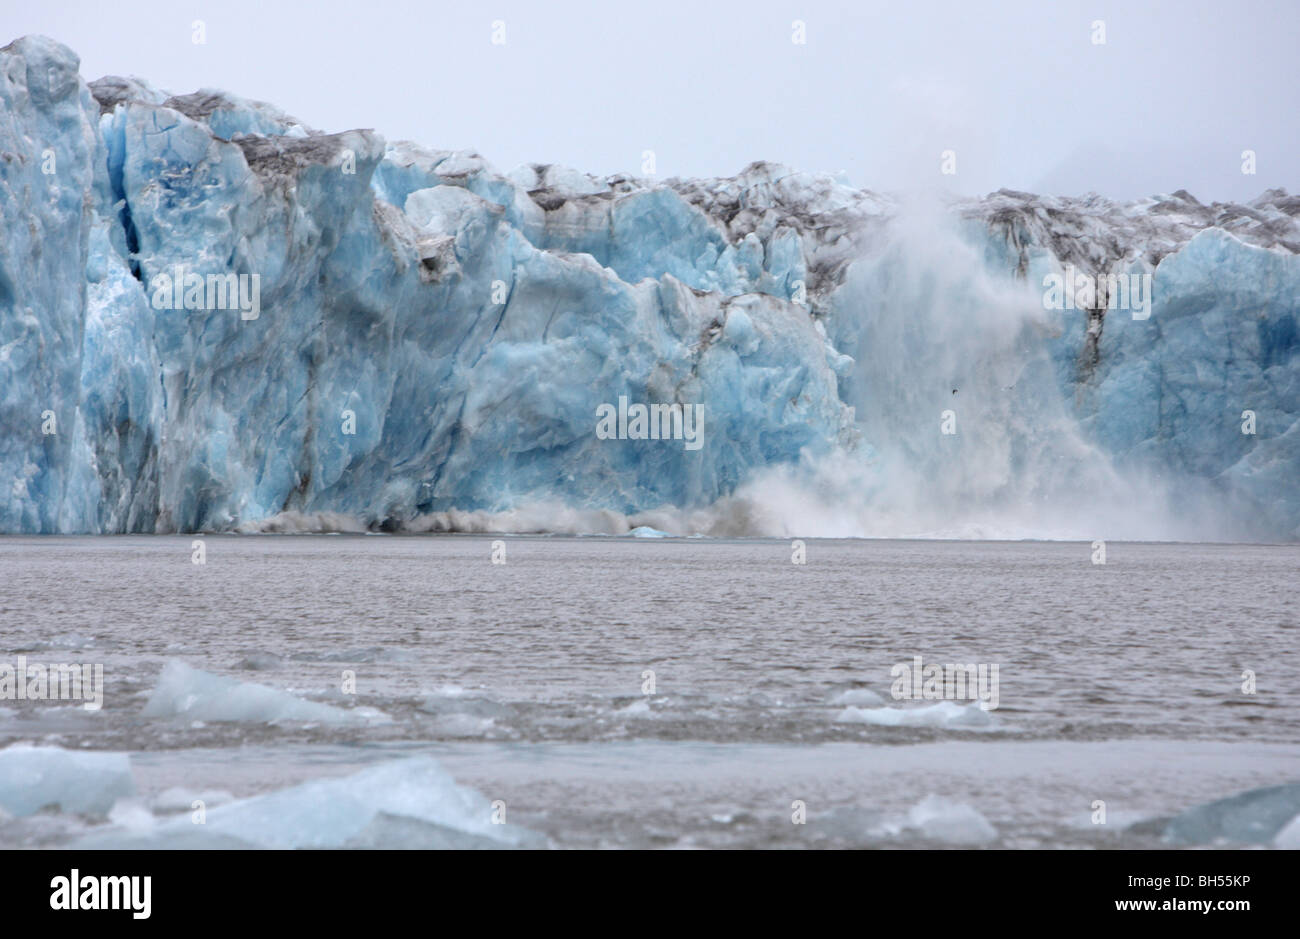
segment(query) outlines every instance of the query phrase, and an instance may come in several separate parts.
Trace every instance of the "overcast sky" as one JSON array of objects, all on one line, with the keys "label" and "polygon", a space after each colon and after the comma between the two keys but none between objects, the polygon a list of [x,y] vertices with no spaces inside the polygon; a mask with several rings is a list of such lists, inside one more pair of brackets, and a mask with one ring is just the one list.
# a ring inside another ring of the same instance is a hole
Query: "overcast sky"
[{"label": "overcast sky", "polygon": [[[211,86],[272,103],[323,131],[367,127],[434,148],[478,150],[503,172],[522,162],[557,162],[598,174],[642,171],[643,151],[654,151],[656,175],[730,175],[758,158],[816,171],[844,171],[857,186],[887,190],[940,184],[972,195],[1003,187],[1074,195],[1091,190],[1122,199],[1185,188],[1201,199],[1248,199],[1275,185],[1300,192],[1300,1],[1005,0],[1001,2],[761,0],[454,2],[435,0],[320,0],[307,4],[260,0],[0,0],[1,43],[28,33],[44,33],[70,46],[81,56],[83,77],[136,74],[176,94]],[[956,175],[940,174],[944,150],[956,152]],[[1256,153],[1257,175],[1242,174],[1244,150]],[[206,43],[193,43],[193,21],[203,20]],[[504,43],[493,44],[494,21],[504,22]],[[1094,43],[1096,20],[1104,21],[1105,43]],[[796,20],[804,23],[805,44],[796,43]]]}]

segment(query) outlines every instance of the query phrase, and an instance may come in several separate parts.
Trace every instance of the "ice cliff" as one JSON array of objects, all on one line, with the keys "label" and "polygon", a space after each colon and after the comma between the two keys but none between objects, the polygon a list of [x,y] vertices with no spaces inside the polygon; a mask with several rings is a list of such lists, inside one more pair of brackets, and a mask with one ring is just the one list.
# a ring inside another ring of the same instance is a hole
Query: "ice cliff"
[{"label": "ice cliff", "polygon": [[[526,165],[503,176],[478,155],[387,143],[370,130],[325,135],[268,106],[211,90],[173,97],[137,79],[81,80],[77,56],[50,39],[27,37],[0,49],[0,532],[144,532],[292,527],[551,529],[624,532],[638,524],[675,533],[880,535],[939,531],[1113,537],[1300,538],[1300,224],[1300,198],[1272,189],[1250,205],[1202,204],[1184,191],[1134,204],[1003,191],[978,200],[922,200],[855,190],[840,179],[758,162],[727,180],[596,178],[554,165]],[[598,407],[627,403],[702,405],[703,446],[691,451],[678,440],[603,439],[595,433]],[[1108,308],[1105,274],[1153,275],[1149,316]],[[1062,311],[1045,304],[1044,278],[1067,272],[1100,278],[1103,290]]]}]

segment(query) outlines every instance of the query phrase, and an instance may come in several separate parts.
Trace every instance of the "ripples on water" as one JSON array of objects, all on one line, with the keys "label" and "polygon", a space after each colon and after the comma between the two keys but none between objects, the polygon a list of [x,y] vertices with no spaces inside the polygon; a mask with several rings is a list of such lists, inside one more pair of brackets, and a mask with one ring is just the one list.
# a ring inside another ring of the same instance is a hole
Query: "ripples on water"
[{"label": "ripples on water", "polygon": [[[1300,666],[1294,653],[1297,546],[1108,544],[1106,565],[1094,565],[1086,544],[863,541],[808,541],[806,564],[794,565],[789,541],[505,537],[506,564],[492,564],[493,539],[467,536],[206,536],[206,564],[194,565],[190,537],[0,539],[0,661],[103,663],[106,705],[98,714],[45,702],[0,701],[0,744],[24,741],[76,749],[133,751],[138,782],[185,782],[182,764],[208,767],[187,784],[225,783],[245,794],[300,780],[304,763],[343,773],[361,762],[415,751],[436,753],[463,783],[512,792],[527,817],[560,844],[898,843],[897,821],[930,793],[979,809],[994,822],[1000,844],[1088,842],[1088,793],[1065,794],[1061,766],[1121,793],[1140,810],[1166,810],[1250,785],[1294,780],[1300,725]],[[179,716],[144,716],[171,660],[225,679],[256,683],[337,709],[340,720],[234,721],[209,701]],[[999,708],[965,721],[958,706],[891,699],[891,667],[920,655],[926,663],[997,664]],[[794,790],[810,792],[814,826],[777,833],[768,817],[788,812]],[[989,761],[1014,770],[1023,798],[1008,802],[989,776]],[[1183,767],[1158,787],[1156,765]],[[1241,692],[1246,670],[1256,674],[1257,694]]]}]

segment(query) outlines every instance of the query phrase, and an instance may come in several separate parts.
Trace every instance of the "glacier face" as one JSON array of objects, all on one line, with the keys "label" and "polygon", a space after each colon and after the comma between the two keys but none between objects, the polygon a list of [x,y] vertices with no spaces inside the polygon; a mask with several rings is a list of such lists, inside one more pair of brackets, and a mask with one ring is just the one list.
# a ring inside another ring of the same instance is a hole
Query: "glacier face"
[{"label": "glacier face", "polygon": [[[1127,205],[1002,191],[982,199],[931,203],[855,190],[841,180],[760,163],[727,180],[596,179],[559,166],[527,165],[502,176],[475,153],[426,150],[363,130],[325,135],[268,106],[212,91],[172,97],[136,79],[81,80],[76,55],[49,39],[26,37],[0,51],[0,443],[0,532],[105,532],[337,527],[615,531],[642,525],[676,534],[879,535],[937,532],[1080,536],[1300,538],[1300,258],[1300,199],[1275,190],[1248,206],[1202,205],[1184,192]],[[1146,320],[1092,301],[1079,311],[1045,308],[1043,278],[1066,271],[1151,274],[1154,299]],[[620,401],[700,406],[704,445],[693,451],[677,440],[603,439],[595,433],[598,408]],[[1243,411],[1255,413],[1256,433],[1242,433]]]}]

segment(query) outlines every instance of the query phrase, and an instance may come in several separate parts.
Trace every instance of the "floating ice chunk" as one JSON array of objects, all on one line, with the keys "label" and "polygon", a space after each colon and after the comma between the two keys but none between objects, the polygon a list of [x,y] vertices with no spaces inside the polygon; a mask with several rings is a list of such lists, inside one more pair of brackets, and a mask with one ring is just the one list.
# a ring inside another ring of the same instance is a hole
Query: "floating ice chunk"
[{"label": "floating ice chunk", "polygon": [[64,812],[98,816],[105,816],[119,798],[131,796],[135,790],[128,757],[121,753],[92,753],[71,751],[56,747],[38,747],[25,744],[17,744],[0,751],[0,808],[14,816],[30,815],[46,807],[55,807]]},{"label": "floating ice chunk", "polygon": [[657,538],[672,537],[670,533],[662,531],[646,526],[639,526],[630,530],[628,534],[633,537],[644,538]]},{"label": "floating ice chunk", "polygon": [[444,715],[449,714],[462,714],[482,718],[496,718],[505,716],[510,712],[508,707],[490,698],[467,695],[462,688],[448,689],[442,692],[426,695],[419,709],[432,714]]},{"label": "floating ice chunk", "polygon": [[145,833],[152,831],[156,824],[156,820],[149,808],[142,800],[132,797],[117,800],[108,814],[108,821],[116,827],[130,831]]},{"label": "floating ice chunk", "polygon": [[459,784],[429,756],[383,762],[346,777],[312,781],[268,794],[240,800],[208,810],[203,826],[195,825],[187,814],[160,824],[149,839],[132,839],[129,832],[104,832],[81,842],[80,846],[174,847],[178,848],[248,846],[279,849],[316,848],[545,847],[545,837],[512,824],[494,824],[494,807],[483,795]]},{"label": "floating ice chunk", "polygon": [[884,706],[884,699],[877,693],[868,689],[856,688],[842,691],[833,695],[827,703],[834,706],[873,707],[879,707]]},{"label": "floating ice chunk", "polygon": [[1290,822],[1279,831],[1273,842],[1275,847],[1290,850],[1300,850],[1300,814],[1296,815]]},{"label": "floating ice chunk", "polygon": [[259,722],[296,721],[338,724],[382,720],[385,716],[371,708],[344,709],[302,699],[283,691],[259,684],[244,682],[195,669],[174,659],[163,668],[158,684],[143,710],[144,716],[163,718],[181,717],[192,720],[209,721]]},{"label": "floating ice chunk", "polygon": [[1285,836],[1291,840],[1296,834],[1293,821],[1300,812],[1300,782],[1256,789],[1197,806],[1170,819],[1164,830],[1164,839],[1175,844],[1209,844],[1214,842],[1266,844],[1282,836],[1284,828],[1290,830]]},{"label": "floating ice chunk", "polygon": [[509,714],[510,708],[489,698],[468,696],[463,689],[453,686],[446,686],[437,693],[426,695],[418,709],[437,717],[432,726],[436,736],[447,738],[472,738],[486,736],[496,729],[496,720]]},{"label": "floating ice chunk", "polygon": [[996,840],[998,836],[995,828],[978,810],[964,803],[957,803],[936,795],[930,795],[908,811],[907,827],[917,830],[926,838],[950,844],[972,845],[989,843]]},{"label": "floating ice chunk", "polygon": [[879,726],[914,727],[986,728],[995,725],[994,717],[981,707],[979,702],[962,705],[949,701],[940,701],[932,705],[915,708],[894,708],[886,707],[866,709],[852,706],[847,707],[835,718],[836,722],[873,724]]}]

